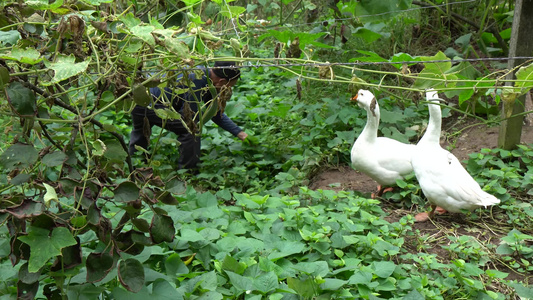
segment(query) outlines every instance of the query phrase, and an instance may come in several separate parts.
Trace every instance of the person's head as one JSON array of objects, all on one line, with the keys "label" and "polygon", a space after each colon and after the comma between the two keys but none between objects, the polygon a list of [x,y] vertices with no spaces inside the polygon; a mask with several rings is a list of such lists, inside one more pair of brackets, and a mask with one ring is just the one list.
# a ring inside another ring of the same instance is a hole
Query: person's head
[{"label": "person's head", "polygon": [[209,75],[212,82],[215,87],[219,90],[224,86],[233,87],[237,82],[240,77],[240,70],[237,68],[232,68],[235,64],[235,62],[229,61],[218,61],[214,63],[214,67],[210,69]]}]

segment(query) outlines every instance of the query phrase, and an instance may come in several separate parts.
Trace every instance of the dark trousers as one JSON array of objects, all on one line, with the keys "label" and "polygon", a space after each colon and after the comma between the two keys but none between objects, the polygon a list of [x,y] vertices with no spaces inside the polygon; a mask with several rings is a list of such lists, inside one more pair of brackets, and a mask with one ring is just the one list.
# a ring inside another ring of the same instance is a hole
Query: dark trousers
[{"label": "dark trousers", "polygon": [[135,145],[137,145],[145,149],[148,149],[150,136],[145,136],[143,128],[144,128],[145,116],[148,123],[150,124],[146,127],[151,129],[155,125],[170,131],[176,134],[180,143],[179,150],[178,169],[196,169],[199,162],[201,143],[200,136],[196,136],[189,133],[180,120],[163,120],[152,110],[144,107],[136,106],[132,112],[132,116],[133,128],[130,135],[129,150],[130,155],[132,155],[136,152]]}]

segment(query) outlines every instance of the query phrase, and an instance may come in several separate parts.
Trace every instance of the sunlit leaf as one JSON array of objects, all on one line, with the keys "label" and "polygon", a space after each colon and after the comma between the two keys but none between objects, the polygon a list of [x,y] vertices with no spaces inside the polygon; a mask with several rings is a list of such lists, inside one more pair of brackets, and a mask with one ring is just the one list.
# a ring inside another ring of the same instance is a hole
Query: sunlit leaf
[{"label": "sunlit leaf", "polygon": [[38,63],[42,61],[41,55],[39,51],[38,51],[34,48],[28,48],[24,49],[18,48],[14,48],[9,52],[0,56],[1,59],[15,60],[21,63],[29,64],[33,65]]},{"label": "sunlit leaf", "polygon": [[141,24],[136,26],[135,26],[130,29],[132,34],[138,37],[148,44],[152,46],[155,46],[155,39],[152,34],[152,33],[155,29],[155,27],[150,25],[145,25]]},{"label": "sunlit leaf", "polygon": [[81,0],[81,1],[91,5],[98,6],[103,3],[111,3],[114,1],[112,0]]},{"label": "sunlit leaf", "polygon": [[43,183],[44,187],[46,188],[46,192],[43,198],[44,203],[46,207],[50,207],[51,201],[58,201],[58,197],[56,192],[54,188],[46,183]]},{"label": "sunlit leaf", "polygon": [[90,59],[82,62],[76,63],[76,60],[74,56],[66,56],[60,55],[55,62],[44,61],[46,66],[54,71],[54,76],[50,82],[42,82],[41,84],[45,85],[45,86],[54,84],[70,78],[80,74],[86,71],[90,63]]},{"label": "sunlit leaf", "polygon": [[50,4],[48,0],[28,0],[24,2],[24,3],[30,7],[31,7],[38,10],[46,10],[59,8],[63,4],[63,0],[56,0],[55,2],[51,3]]},{"label": "sunlit leaf", "polygon": [[451,68],[451,60],[442,52],[438,52],[435,56],[431,57],[420,57],[420,61],[424,64],[425,68],[419,74],[413,86],[420,89],[434,88],[445,87],[449,88],[455,86],[454,80],[457,80],[457,75],[447,73]]},{"label": "sunlit leaf", "polygon": [[238,16],[246,11],[246,7],[227,5],[223,5],[221,11],[220,9],[220,14],[228,18],[234,18]]},{"label": "sunlit leaf", "polygon": [[[526,66],[519,68],[519,69],[516,73],[516,78],[520,81],[515,82],[515,86],[520,88],[520,94],[524,94],[528,91],[533,87],[533,63]],[[526,82],[529,81],[531,82]]]},{"label": "sunlit leaf", "polygon": [[107,149],[106,145],[99,139],[96,140],[91,142],[93,149],[92,154],[96,156],[102,156]]}]

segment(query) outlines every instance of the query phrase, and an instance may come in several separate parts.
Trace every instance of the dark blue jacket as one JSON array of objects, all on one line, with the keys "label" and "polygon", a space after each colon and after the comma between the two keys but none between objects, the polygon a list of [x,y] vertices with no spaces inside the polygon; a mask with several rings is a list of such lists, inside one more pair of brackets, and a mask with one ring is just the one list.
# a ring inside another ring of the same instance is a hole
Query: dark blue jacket
[{"label": "dark blue jacket", "polygon": [[[204,76],[197,78],[194,72],[190,73],[189,78],[192,84],[189,88],[186,82],[182,82],[183,78],[181,76],[177,79],[179,83],[175,88],[178,89],[187,89],[188,91],[182,94],[174,95],[172,90],[168,87],[163,88],[165,92],[164,96],[166,101],[171,101],[175,110],[180,113],[182,113],[184,103],[188,102],[191,109],[195,114],[198,110],[197,100],[206,103],[214,98],[209,90],[208,73],[208,69],[203,69]],[[238,126],[225,114],[219,111],[210,119],[219,126],[233,135],[235,136],[243,130]],[[164,106],[158,100],[161,96],[162,93],[160,87],[154,87],[149,89],[155,103],[155,108],[163,108]],[[198,123],[198,117],[194,120]]]}]

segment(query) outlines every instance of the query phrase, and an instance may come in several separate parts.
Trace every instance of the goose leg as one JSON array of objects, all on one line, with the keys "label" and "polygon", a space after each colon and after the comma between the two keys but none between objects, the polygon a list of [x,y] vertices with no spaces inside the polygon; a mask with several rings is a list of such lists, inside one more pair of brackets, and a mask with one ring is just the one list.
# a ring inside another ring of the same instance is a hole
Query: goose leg
[{"label": "goose leg", "polygon": [[378,197],[381,197],[384,193],[389,191],[393,191],[393,188],[391,187],[386,188],[381,185],[378,185],[376,193],[372,193],[371,198],[374,199]]},{"label": "goose leg", "polygon": [[444,209],[440,207],[436,206],[435,210],[435,214],[436,212],[439,216],[440,215],[447,213],[447,210]]}]

